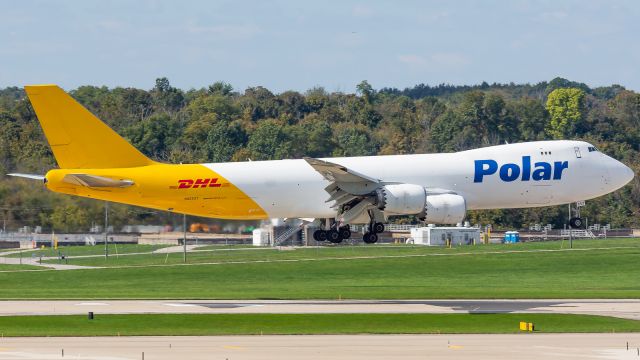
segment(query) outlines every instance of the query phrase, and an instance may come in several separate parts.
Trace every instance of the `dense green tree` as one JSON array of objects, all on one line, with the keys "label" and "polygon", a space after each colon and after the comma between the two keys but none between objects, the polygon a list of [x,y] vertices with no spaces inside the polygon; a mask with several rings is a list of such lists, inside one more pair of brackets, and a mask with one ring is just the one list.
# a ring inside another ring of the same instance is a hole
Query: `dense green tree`
[{"label": "dense green tree", "polygon": [[524,141],[533,141],[545,139],[545,131],[548,121],[548,114],[542,103],[532,98],[523,98],[511,103],[510,110],[514,115],[517,120],[518,132],[520,135],[520,139]]},{"label": "dense green tree", "polygon": [[335,145],[332,136],[332,130],[328,123],[320,118],[317,114],[310,114],[303,119],[300,123],[300,127],[303,131],[303,139],[301,139],[302,143],[306,146],[306,156],[315,157],[323,157],[330,156]]},{"label": "dense green tree", "polygon": [[218,121],[212,125],[207,134],[206,143],[208,154],[208,160],[215,162],[224,162],[231,161],[234,154],[245,146],[247,140],[247,136],[238,121],[230,122]]},{"label": "dense green tree", "polygon": [[225,96],[230,95],[232,94],[233,90],[233,89],[232,85],[224,82],[218,81],[208,87],[208,92],[212,94],[216,94]]},{"label": "dense green tree", "polygon": [[277,119],[268,119],[260,122],[257,127],[250,136],[247,146],[250,152],[252,160],[264,160],[279,159],[283,151],[282,146],[281,145],[285,142],[287,138],[282,125]]},{"label": "dense green tree", "polygon": [[550,119],[547,129],[548,134],[555,139],[564,139],[570,136],[577,126],[579,122],[583,119],[585,103],[585,91],[575,88],[560,88],[552,91],[549,95],[546,104],[546,108],[550,115]]},{"label": "dense green tree", "polygon": [[180,129],[179,125],[176,121],[166,114],[156,114],[126,129],[124,133],[134,146],[148,156],[164,160],[168,158],[171,146],[177,141],[180,133]]},{"label": "dense green tree", "polygon": [[361,95],[365,101],[366,103],[370,104],[374,101],[376,93],[372,86],[365,79],[356,86],[357,93]]},{"label": "dense green tree", "polygon": [[362,125],[358,125],[346,123],[342,123],[334,126],[334,140],[336,144],[336,147],[333,152],[333,156],[362,156],[373,155],[377,153],[377,146],[368,128]]},{"label": "dense green tree", "polygon": [[156,79],[156,84],[154,88],[151,92],[152,99],[155,106],[158,110],[169,112],[179,111],[184,105],[185,100],[182,91],[171,86],[167,78],[164,77]]}]

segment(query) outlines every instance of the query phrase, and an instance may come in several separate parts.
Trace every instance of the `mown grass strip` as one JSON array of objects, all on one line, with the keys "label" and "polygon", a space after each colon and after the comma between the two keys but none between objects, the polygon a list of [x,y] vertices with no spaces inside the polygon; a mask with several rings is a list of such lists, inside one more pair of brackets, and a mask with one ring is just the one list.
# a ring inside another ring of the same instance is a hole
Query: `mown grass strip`
[{"label": "mown grass strip", "polygon": [[42,269],[42,267],[38,266],[27,265],[15,264],[0,264],[0,271],[5,271],[26,270],[31,270]]},{"label": "mown grass strip", "polygon": [[521,321],[533,322],[535,326],[535,332],[556,333],[640,332],[640,321],[598,316],[555,314],[156,314],[134,315],[108,315],[96,314],[92,321],[86,316],[20,316],[0,317],[0,333],[5,337],[28,336],[149,336],[170,335],[174,336],[199,335],[316,334],[379,334],[492,333],[499,334],[520,332],[517,325]]},{"label": "mown grass strip", "polygon": [[[568,250],[568,244],[561,241],[550,242],[542,242],[511,244],[497,244],[470,246],[459,246],[449,249],[441,247],[428,247],[417,245],[383,246],[342,246],[336,247],[330,246],[318,248],[296,248],[295,250],[281,251],[275,248],[258,248],[248,249],[224,248],[195,251],[188,254],[188,263],[215,263],[300,260],[365,257],[419,256],[438,255],[467,255],[491,253],[505,253],[525,251],[561,251]],[[160,265],[183,264],[183,253],[159,254],[148,253],[121,257],[111,256],[107,259],[103,256],[98,256],[91,258],[76,258],[72,256],[66,259],[65,263],[84,266],[111,267]],[[588,251],[627,248],[640,248],[640,239],[614,239],[600,240],[585,239],[575,242],[574,249]],[[56,263],[58,260],[49,260],[44,263]]]}]

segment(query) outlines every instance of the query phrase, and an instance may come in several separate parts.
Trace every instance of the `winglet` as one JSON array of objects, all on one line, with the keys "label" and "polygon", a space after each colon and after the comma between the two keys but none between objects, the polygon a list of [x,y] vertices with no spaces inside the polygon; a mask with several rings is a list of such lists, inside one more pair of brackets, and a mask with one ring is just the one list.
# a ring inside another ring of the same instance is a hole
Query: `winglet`
[{"label": "winglet", "polygon": [[39,120],[60,168],[120,168],[150,165],[154,163],[76,101],[59,87],[55,85],[32,85],[24,87]]}]

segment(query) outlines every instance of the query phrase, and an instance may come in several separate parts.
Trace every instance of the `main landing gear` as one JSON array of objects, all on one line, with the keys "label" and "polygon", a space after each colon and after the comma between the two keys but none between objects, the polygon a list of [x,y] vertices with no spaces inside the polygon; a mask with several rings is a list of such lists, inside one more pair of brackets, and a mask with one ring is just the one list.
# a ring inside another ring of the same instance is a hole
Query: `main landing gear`
[{"label": "main landing gear", "polygon": [[340,227],[334,227],[328,230],[324,230],[320,229],[313,232],[313,236],[314,240],[320,242],[329,240],[332,243],[340,243],[344,240],[351,238],[351,233],[349,225],[345,225]]},{"label": "main landing gear", "polygon": [[363,236],[363,241],[368,244],[372,244],[377,242],[378,240],[378,235],[376,234],[384,232],[385,228],[384,227],[384,223],[371,221],[368,226],[368,230]]}]

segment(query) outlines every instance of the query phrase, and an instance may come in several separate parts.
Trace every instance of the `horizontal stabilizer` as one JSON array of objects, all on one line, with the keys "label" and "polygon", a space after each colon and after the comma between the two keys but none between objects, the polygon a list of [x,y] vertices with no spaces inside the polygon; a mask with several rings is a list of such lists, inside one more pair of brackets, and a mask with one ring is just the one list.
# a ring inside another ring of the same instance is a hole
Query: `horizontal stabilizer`
[{"label": "horizontal stabilizer", "polygon": [[10,176],[26,178],[34,180],[44,181],[45,180],[45,176],[43,175],[31,174],[15,173],[11,173],[6,175]]},{"label": "horizontal stabilizer", "polygon": [[135,183],[131,180],[126,180],[124,179],[118,180],[106,177],[99,176],[86,174],[68,174],[64,176],[63,181],[67,183],[81,186],[97,188],[123,188],[131,186]]}]

